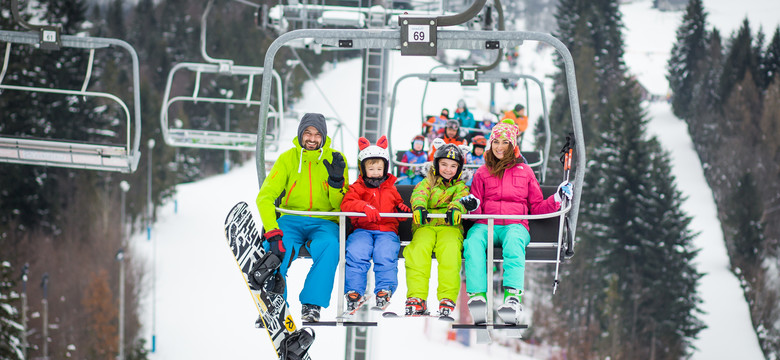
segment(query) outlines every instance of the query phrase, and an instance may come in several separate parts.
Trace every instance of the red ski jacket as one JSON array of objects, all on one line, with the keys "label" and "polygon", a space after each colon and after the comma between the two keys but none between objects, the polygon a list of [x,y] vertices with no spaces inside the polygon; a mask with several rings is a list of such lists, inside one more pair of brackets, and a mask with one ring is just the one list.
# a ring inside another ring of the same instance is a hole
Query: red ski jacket
[{"label": "red ski jacket", "polygon": [[[388,178],[377,188],[370,188],[366,186],[361,176],[350,186],[341,203],[341,211],[348,212],[364,212],[364,205],[369,204],[378,209],[380,213],[397,213],[396,206],[404,202],[395,186],[396,178],[393,174],[388,174]],[[404,218],[381,218],[379,222],[369,222],[366,217],[352,217],[351,220],[354,227],[361,229],[398,232],[398,224]]]}]

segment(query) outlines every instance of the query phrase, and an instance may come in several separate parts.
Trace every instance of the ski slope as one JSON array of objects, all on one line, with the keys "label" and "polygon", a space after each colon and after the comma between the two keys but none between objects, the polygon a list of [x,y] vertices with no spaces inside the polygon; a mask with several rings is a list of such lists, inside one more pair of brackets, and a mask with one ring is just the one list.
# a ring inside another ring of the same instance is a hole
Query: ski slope
[{"label": "ski slope", "polygon": [[[152,359],[274,358],[274,352],[265,332],[253,328],[256,311],[225,242],[222,226],[227,212],[237,201],[254,202],[258,187],[254,162],[249,163],[228,173],[177,187],[177,207],[172,201],[158,210],[158,222],[153,225],[151,242],[142,233],[132,238],[133,250],[150,272],[145,280],[142,322],[147,340],[154,334],[156,342]],[[668,103],[649,104],[650,133],[657,136],[672,156],[674,174],[679,188],[688,199],[683,208],[693,217],[691,229],[700,233],[694,245],[702,250],[696,260],[697,268],[704,274],[698,290],[703,301],[701,318],[708,326],[693,343],[695,359],[762,359],[750,321],[747,305],[736,278],[728,270],[728,261],[714,202],[684,123],[672,116]],[[447,325],[435,320],[417,319],[376,319],[381,323],[373,332],[373,359],[424,358],[483,358],[546,359],[555,356],[551,349],[524,347],[522,356],[496,344],[466,347],[457,342],[446,340]],[[626,31],[626,62],[630,70],[654,94],[666,94],[665,65],[682,13],[661,13],[650,9],[650,0],[621,5]],[[312,82],[305,84],[303,100],[293,105],[297,111],[315,111],[342,118],[348,130],[343,132],[343,145],[336,136],[332,146],[345,150],[349,164],[354,166],[360,84],[360,60],[343,61],[324,72],[317,81],[321,90],[331,95],[326,101]],[[408,80],[399,89],[402,95],[396,104],[395,127],[390,130],[394,149],[406,149],[418,126],[403,126],[419,122],[423,82]],[[453,84],[432,84],[428,90],[423,113],[436,114],[445,106],[452,112],[459,98],[466,98],[476,118],[487,108],[488,87],[462,88]],[[311,352],[314,359],[344,359],[345,328],[318,328]],[[736,29],[743,21],[733,2],[725,0],[705,0],[705,6],[724,35]],[[774,2],[748,0],[737,3],[757,23],[763,23],[766,32],[776,26],[780,5],[766,5]],[[522,70],[545,81],[549,100],[551,83],[544,77],[555,71],[549,50],[523,59]],[[410,69],[424,73],[437,64],[429,58],[395,56],[391,64],[391,84]],[[297,321],[301,317],[297,294],[310,264],[310,260],[297,260],[290,269],[289,288],[291,310]],[[525,104],[526,93],[520,87],[515,91],[505,91],[497,85],[497,106],[512,106],[517,98]],[[399,263],[399,288],[390,310],[401,311],[405,291],[403,263]],[[289,148],[297,126],[292,120],[283,126],[281,150]],[[540,101],[538,91],[531,86],[529,108],[532,121],[539,115]],[[331,306],[323,311],[322,320],[335,318],[335,289]],[[329,135],[334,136],[335,127],[329,125]],[[435,270],[432,274],[432,290],[435,286]],[[157,271],[152,281],[152,269]]]}]

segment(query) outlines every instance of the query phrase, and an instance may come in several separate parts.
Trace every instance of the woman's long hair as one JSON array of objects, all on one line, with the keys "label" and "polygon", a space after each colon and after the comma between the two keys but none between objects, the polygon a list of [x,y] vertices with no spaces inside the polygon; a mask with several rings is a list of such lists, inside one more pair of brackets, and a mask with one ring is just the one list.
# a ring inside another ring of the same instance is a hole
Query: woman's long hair
[{"label": "woman's long hair", "polygon": [[505,170],[510,168],[515,165],[519,160],[514,156],[515,152],[515,148],[513,147],[507,151],[506,155],[502,159],[498,159],[493,153],[492,145],[491,143],[491,148],[485,151],[484,158],[485,156],[485,164],[488,169],[490,174],[499,178],[499,179],[503,177]]}]

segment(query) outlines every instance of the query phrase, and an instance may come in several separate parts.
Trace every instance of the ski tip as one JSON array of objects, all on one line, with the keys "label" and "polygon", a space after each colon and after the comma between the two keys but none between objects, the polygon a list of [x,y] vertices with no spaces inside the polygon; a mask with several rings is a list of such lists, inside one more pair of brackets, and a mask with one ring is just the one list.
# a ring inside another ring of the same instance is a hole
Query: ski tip
[{"label": "ski tip", "polygon": [[439,316],[439,320],[446,322],[453,323],[455,321],[452,317],[444,315],[445,316]]},{"label": "ski tip", "polygon": [[394,312],[386,311],[388,312],[385,312],[381,315],[385,318],[397,318],[400,316]]}]

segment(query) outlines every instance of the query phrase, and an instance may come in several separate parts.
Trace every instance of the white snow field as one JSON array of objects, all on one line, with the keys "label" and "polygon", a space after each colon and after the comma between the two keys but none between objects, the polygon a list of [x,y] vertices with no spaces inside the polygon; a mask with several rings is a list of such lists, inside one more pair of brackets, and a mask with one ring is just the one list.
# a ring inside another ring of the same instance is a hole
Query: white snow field
[{"label": "white snow field", "polygon": [[[266,333],[253,327],[256,311],[226,244],[222,228],[227,212],[238,200],[253,204],[259,187],[253,161],[228,173],[177,187],[178,212],[171,201],[158,210],[158,222],[153,225],[152,241],[147,241],[145,233],[132,237],[133,250],[151,272],[156,257],[156,282],[151,274],[145,279],[142,321],[147,340],[155,335],[156,347],[151,359],[272,359],[276,356]],[[684,123],[673,116],[667,103],[649,104],[650,133],[657,136],[672,155],[674,173],[679,188],[688,199],[684,208],[693,218],[691,230],[701,233],[694,244],[702,250],[696,260],[699,271],[705,273],[698,290],[703,301],[701,318],[708,326],[693,343],[696,348],[694,359],[763,359],[750,323],[747,305],[736,278],[728,271],[728,261],[713,199]],[[374,318],[380,325],[373,330],[373,359],[424,358],[480,358],[547,359],[557,355],[552,349],[523,346],[523,356],[497,344],[465,346],[446,339],[448,325],[436,320]],[[626,62],[630,70],[654,94],[666,95],[665,66],[682,13],[662,13],[651,9],[651,0],[644,0],[621,5],[625,25]],[[343,118],[348,129],[342,146],[337,136],[333,146],[344,151],[350,164],[354,165],[356,157],[355,137],[359,110],[360,60],[339,62],[316,80],[336,110],[330,108],[311,82],[305,84],[303,100],[292,106],[299,111],[314,111]],[[777,26],[780,2],[754,0],[735,2],[723,0],[705,0],[709,23],[717,26],[725,37],[740,26],[744,15],[749,16],[755,32],[760,22],[769,34]],[[416,131],[424,82],[408,80],[399,87],[401,95],[396,105],[395,125],[391,132],[393,149],[406,149]],[[463,89],[453,84],[432,84],[428,89],[424,113],[437,114],[444,106],[453,111],[458,99],[464,97],[477,117],[487,109],[488,86]],[[318,328],[311,354],[314,359],[344,359],[345,328]],[[551,102],[549,75],[555,71],[549,49],[539,53],[523,48],[521,70],[543,80],[547,89],[547,99]],[[300,305],[297,296],[311,261],[298,259],[293,265],[288,277],[291,311],[297,322],[300,318]],[[393,56],[390,86],[397,78],[408,72],[426,72],[437,64],[428,58]],[[497,86],[497,107],[511,106],[517,98],[525,104],[525,91],[508,92]],[[403,263],[399,262],[399,286],[390,310],[401,311],[405,287]],[[297,125],[295,120],[289,120],[283,127],[282,151],[290,147]],[[531,86],[531,120],[540,115],[539,90]],[[334,287],[331,307],[323,310],[322,320],[335,318],[336,291]],[[436,276],[433,270],[430,301],[435,301]],[[333,135],[335,127],[329,125],[329,135]],[[279,153],[267,153],[272,160]]]}]

